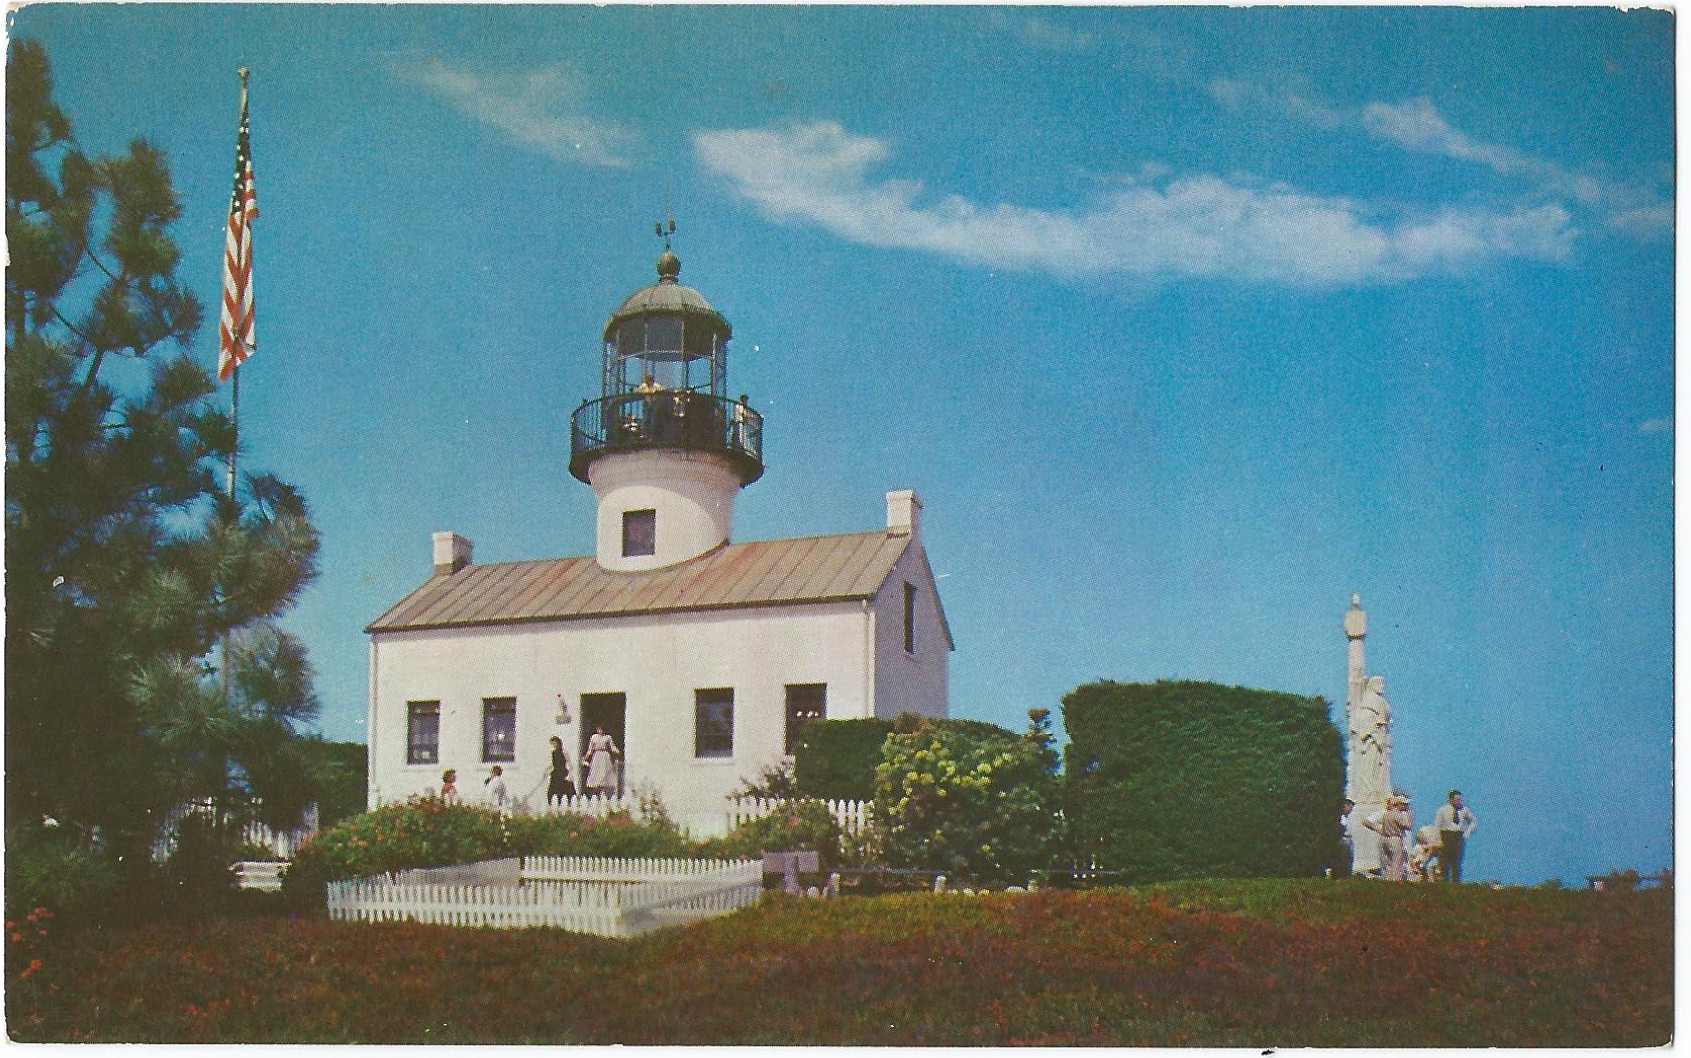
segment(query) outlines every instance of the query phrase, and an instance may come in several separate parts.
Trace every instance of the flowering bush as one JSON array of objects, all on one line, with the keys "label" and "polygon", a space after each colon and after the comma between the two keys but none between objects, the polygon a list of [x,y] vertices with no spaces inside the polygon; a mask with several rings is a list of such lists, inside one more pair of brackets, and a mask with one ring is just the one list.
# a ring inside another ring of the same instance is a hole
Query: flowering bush
[{"label": "flowering bush", "polygon": [[506,820],[494,809],[431,798],[425,798],[387,805],[343,821],[315,835],[297,854],[284,879],[284,891],[292,901],[317,905],[323,898],[323,885],[328,881],[407,869],[462,863],[508,855],[509,841]]},{"label": "flowering bush", "polygon": [[350,818],[314,836],[298,853],[284,878],[284,891],[296,906],[321,905],[326,881],[418,868],[449,865],[509,856],[556,855],[637,857],[687,855],[691,846],[666,819],[640,823],[624,811],[602,819],[572,815],[509,817],[491,808],[424,797],[387,806]]},{"label": "flowering bush", "polygon": [[889,735],[876,773],[874,825],[884,860],[889,866],[933,868],[983,883],[1023,883],[1034,869],[1045,866],[1056,846],[1058,791],[1049,709],[1033,709],[1028,732],[1020,737],[994,725],[938,720],[919,720],[911,731]]},{"label": "flowering bush", "polygon": [[821,868],[826,871],[838,865],[841,858],[841,830],[823,802],[807,799],[788,801],[768,815],[745,822],[725,836],[701,842],[697,847],[699,855],[715,858],[759,858],[766,851],[812,850],[818,852]]},{"label": "flowering bush", "polygon": [[675,826],[665,818],[636,821],[628,812],[618,812],[603,818],[575,815],[549,815],[511,818],[507,823],[511,855],[635,857],[679,857],[691,854],[692,846]]}]

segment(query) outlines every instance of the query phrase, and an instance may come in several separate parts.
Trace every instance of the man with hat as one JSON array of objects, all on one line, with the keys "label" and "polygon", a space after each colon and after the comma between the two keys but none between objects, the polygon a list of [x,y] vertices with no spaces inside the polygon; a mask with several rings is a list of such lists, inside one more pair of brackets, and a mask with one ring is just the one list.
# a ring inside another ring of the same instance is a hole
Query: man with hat
[{"label": "man with hat", "polygon": [[1363,825],[1380,834],[1380,853],[1383,879],[1391,881],[1404,881],[1406,877],[1407,860],[1404,837],[1412,830],[1412,817],[1409,810],[1409,797],[1397,792],[1387,798],[1383,811],[1363,820]]}]

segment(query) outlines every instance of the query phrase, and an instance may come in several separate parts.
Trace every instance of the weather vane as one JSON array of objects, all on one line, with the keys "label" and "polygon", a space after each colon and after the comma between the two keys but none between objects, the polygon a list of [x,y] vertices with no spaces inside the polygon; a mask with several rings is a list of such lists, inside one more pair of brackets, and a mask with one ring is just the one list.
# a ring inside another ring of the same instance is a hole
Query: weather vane
[{"label": "weather vane", "polygon": [[670,237],[676,232],[676,222],[670,215],[667,219],[667,232],[665,221],[659,221],[655,223],[655,234],[663,238],[665,251],[671,249]]}]

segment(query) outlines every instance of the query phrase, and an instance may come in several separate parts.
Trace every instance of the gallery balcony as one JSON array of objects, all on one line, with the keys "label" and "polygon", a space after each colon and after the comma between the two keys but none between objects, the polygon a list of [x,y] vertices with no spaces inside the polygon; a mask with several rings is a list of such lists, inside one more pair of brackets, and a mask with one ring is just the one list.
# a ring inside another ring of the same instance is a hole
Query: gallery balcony
[{"label": "gallery balcony", "polygon": [[584,483],[589,482],[588,469],[592,462],[603,455],[627,451],[670,449],[715,453],[726,457],[746,485],[760,478],[764,468],[761,456],[762,416],[746,404],[700,392],[676,390],[608,396],[585,402],[572,414],[570,474]]}]

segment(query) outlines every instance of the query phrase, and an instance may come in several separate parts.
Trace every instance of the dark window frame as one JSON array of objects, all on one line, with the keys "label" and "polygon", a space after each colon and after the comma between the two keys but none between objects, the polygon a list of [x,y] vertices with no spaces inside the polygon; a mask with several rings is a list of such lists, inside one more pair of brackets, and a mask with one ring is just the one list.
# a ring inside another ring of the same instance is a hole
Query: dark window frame
[{"label": "dark window frame", "polygon": [[[695,690],[695,759],[732,759],[734,752],[734,688],[706,688]],[[717,710],[725,711],[725,717],[718,718]]]},{"label": "dark window frame", "polygon": [[903,627],[903,647],[906,653],[915,654],[916,650],[916,604],[917,588],[909,582],[904,582]]},{"label": "dark window frame", "polygon": [[[824,720],[826,716],[826,683],[785,684],[785,754],[790,756],[794,754],[798,737],[806,725]],[[806,701],[813,692],[814,701]]]},{"label": "dark window frame", "polygon": [[[488,697],[482,700],[482,763],[511,763],[515,761],[517,722],[517,702],[516,697]],[[492,723],[496,716],[509,716],[509,736],[504,754],[495,753],[494,746],[497,741]]]},{"label": "dark window frame", "polygon": [[[407,701],[407,747],[406,763],[413,765],[438,764],[440,759],[440,702],[436,700]],[[418,738],[420,728],[419,721],[432,718],[432,742],[424,742]]]},{"label": "dark window frame", "polygon": [[650,557],[655,555],[656,529],[656,508],[645,508],[624,511],[622,527],[622,557]]}]

